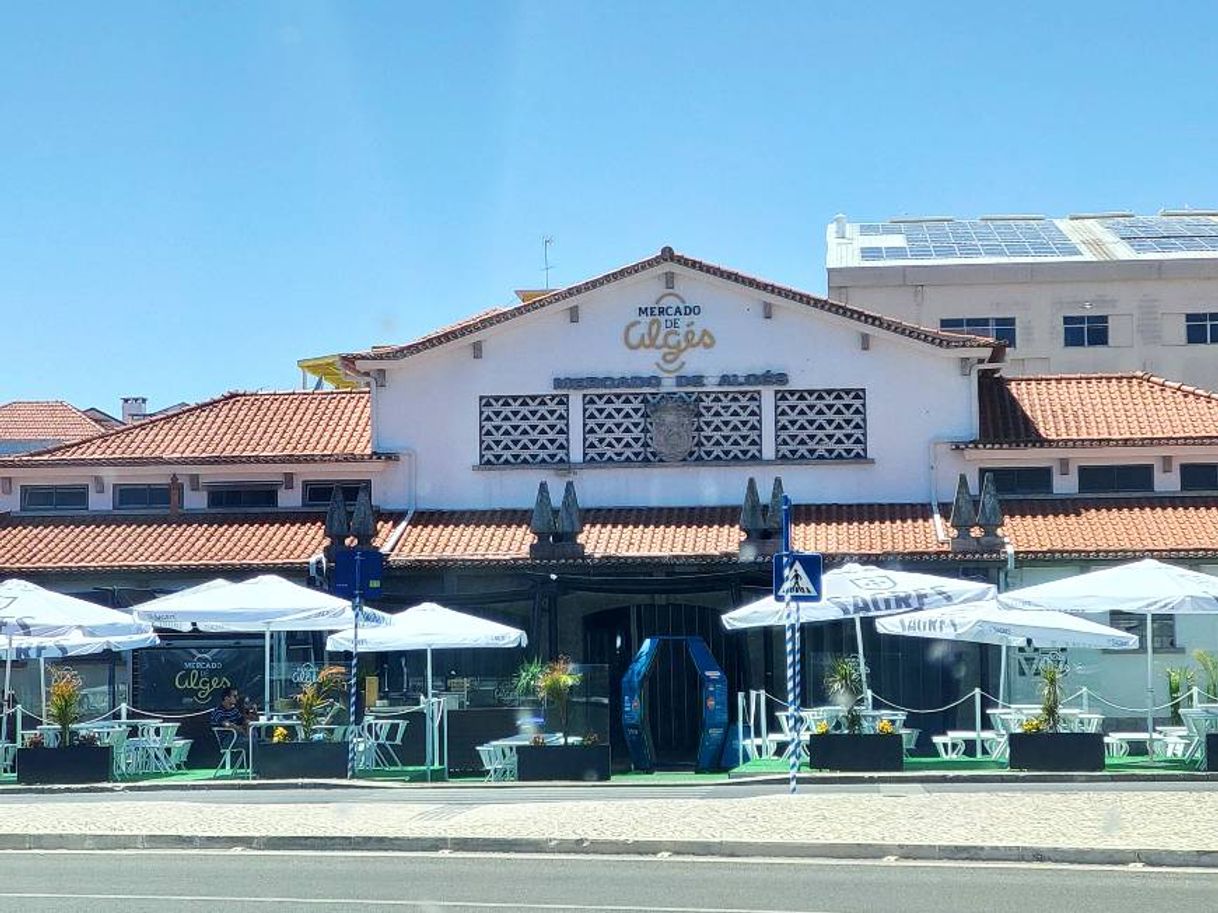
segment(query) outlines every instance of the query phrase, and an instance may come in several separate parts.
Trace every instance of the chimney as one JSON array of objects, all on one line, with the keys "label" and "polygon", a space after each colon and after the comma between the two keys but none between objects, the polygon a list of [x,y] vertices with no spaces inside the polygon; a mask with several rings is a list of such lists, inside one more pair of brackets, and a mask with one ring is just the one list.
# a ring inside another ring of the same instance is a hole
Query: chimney
[{"label": "chimney", "polygon": [[838,239],[845,239],[847,235],[847,217],[840,213],[835,216],[833,221],[834,225],[834,236]]},{"label": "chimney", "polygon": [[133,397],[123,397],[121,401],[122,405],[121,417],[124,424],[128,424],[139,421],[145,418],[147,414],[147,401],[146,397],[138,396]]}]

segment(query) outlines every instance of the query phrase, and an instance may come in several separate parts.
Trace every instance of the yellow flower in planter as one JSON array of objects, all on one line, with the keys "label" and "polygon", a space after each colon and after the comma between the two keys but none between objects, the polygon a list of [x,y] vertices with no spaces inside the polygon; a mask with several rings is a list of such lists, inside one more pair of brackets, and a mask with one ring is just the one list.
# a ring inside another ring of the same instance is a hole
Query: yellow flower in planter
[{"label": "yellow flower in planter", "polygon": [[877,734],[886,735],[893,734],[895,729],[891,721],[887,719],[881,719],[877,726]]},{"label": "yellow flower in planter", "polygon": [[1030,718],[1023,721],[1021,728],[1022,732],[1027,733],[1038,733],[1046,731],[1044,723],[1041,718]]},{"label": "yellow flower in planter", "polygon": [[830,726],[827,721],[821,720],[815,724],[815,733],[821,735],[828,734],[830,730]]},{"label": "yellow flower in planter", "polygon": [[290,741],[290,735],[288,731],[285,727],[275,727],[272,733],[272,744],[279,744]]}]

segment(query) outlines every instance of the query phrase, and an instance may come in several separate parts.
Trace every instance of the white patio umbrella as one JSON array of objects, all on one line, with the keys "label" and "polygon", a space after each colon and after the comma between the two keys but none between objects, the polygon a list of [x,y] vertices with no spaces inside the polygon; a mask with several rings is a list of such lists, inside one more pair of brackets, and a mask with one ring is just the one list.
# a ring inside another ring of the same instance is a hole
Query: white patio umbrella
[{"label": "white patio umbrella", "polygon": [[1153,734],[1153,643],[1152,620],[1154,614],[1201,614],[1218,613],[1218,577],[1198,572],[1152,559],[1144,559],[1001,594],[997,599],[1003,607],[1039,611],[1049,610],[1083,614],[1117,611],[1146,615],[1146,657],[1147,733]]},{"label": "white patio umbrella", "polygon": [[[861,622],[862,618],[901,613],[992,598],[997,591],[993,585],[978,581],[887,569],[851,563],[826,572],[823,577],[823,601],[819,603],[800,603],[799,619],[802,624],[853,618],[863,686],[867,692],[867,681]],[[785,604],[771,595],[722,615],[722,622],[729,631],[764,626],[779,626],[785,624]]]},{"label": "white patio umbrella", "polygon": [[1001,650],[999,701],[1005,701],[1006,649],[1010,646],[1024,646],[1105,649],[1137,649],[1139,638],[1135,635],[1066,613],[1002,608],[995,599],[878,618],[875,626],[880,633],[886,634],[997,645]]},{"label": "white patio umbrella", "polygon": [[[426,602],[390,616],[388,624],[365,631],[361,628],[358,646],[360,651],[383,652],[426,650],[426,683],[429,762],[435,755],[432,734],[432,651],[438,649],[499,648],[524,647],[528,640],[524,631],[444,607],[435,603]],[[331,635],[327,640],[326,649],[332,652],[351,652],[354,646],[353,630],[347,629]]]},{"label": "white patio umbrella", "polygon": [[[27,581],[10,579],[0,582],[0,641],[4,643],[5,659],[4,696],[9,693],[11,681],[11,666],[17,640],[50,642],[57,639],[88,638],[108,639],[145,637],[152,634],[152,626],[124,613],[43,588]],[[0,725],[0,740],[7,740],[7,713]]]},{"label": "white patio umbrella", "polygon": [[[262,575],[237,583],[213,581],[139,605],[135,609],[136,617],[158,627],[187,631],[193,627],[212,633],[264,633],[264,711],[270,711],[270,634],[279,631],[332,631],[354,624],[354,612],[350,601],[294,583],[276,575]],[[381,625],[388,623],[389,615],[365,607],[361,612],[361,625]]]}]

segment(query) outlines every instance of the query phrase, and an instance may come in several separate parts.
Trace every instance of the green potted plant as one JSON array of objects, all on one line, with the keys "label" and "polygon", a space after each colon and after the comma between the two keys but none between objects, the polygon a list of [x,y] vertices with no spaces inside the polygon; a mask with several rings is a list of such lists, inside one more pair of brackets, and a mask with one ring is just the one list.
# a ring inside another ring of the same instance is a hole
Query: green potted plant
[{"label": "green potted plant", "polygon": [[1042,662],[1036,673],[1040,681],[1041,710],[1039,716],[1025,722],[1020,731],[1009,734],[1009,766],[1013,769],[1062,772],[1077,771],[1102,771],[1104,767],[1104,745],[1102,732],[1062,732],[1061,712],[1062,692],[1062,681],[1066,668],[1054,662]]},{"label": "green potted plant", "polygon": [[1170,667],[1165,670],[1167,680],[1170,709],[1170,721],[1172,726],[1184,726],[1180,711],[1181,704],[1184,698],[1184,691],[1192,689],[1195,683],[1195,671],[1190,667]]},{"label": "green potted plant", "polygon": [[332,740],[330,731],[321,728],[338,706],[336,699],[344,693],[347,681],[346,672],[340,665],[323,668],[315,680],[305,685],[294,699],[299,714],[297,722],[300,738],[292,739],[290,727],[273,730],[271,740],[256,745],[254,761],[256,776],[269,779],[341,779],[347,775],[348,742]]},{"label": "green potted plant", "polygon": [[568,657],[561,656],[541,668],[532,679],[535,694],[547,708],[553,708],[562,736],[561,744],[548,744],[544,736],[535,737],[534,744],[517,746],[517,778],[524,781],[580,780],[608,780],[610,776],[610,746],[586,735],[576,744],[571,742],[569,735],[571,694],[582,683],[582,675],[576,671]]},{"label": "green potted plant", "polygon": [[58,728],[58,745],[54,748],[44,748],[45,741],[40,733],[28,740],[17,752],[17,781],[23,784],[61,784],[103,782],[112,778],[112,748],[98,745],[96,737],[74,732],[72,726],[80,721],[83,681],[78,673],[70,668],[61,667],[52,670],[52,681],[47,698],[47,720]]},{"label": "green potted plant", "polygon": [[1204,689],[1206,693],[1201,699],[1202,703],[1218,701],[1218,655],[1208,650],[1198,649],[1191,655],[1205,677]]},{"label": "green potted plant", "polygon": [[875,732],[864,732],[861,704],[863,699],[862,670],[856,657],[838,656],[830,659],[822,682],[831,701],[843,710],[843,732],[834,732],[827,724],[815,727],[807,743],[810,768],[850,771],[898,771],[903,769],[903,737],[890,725],[877,727]]}]

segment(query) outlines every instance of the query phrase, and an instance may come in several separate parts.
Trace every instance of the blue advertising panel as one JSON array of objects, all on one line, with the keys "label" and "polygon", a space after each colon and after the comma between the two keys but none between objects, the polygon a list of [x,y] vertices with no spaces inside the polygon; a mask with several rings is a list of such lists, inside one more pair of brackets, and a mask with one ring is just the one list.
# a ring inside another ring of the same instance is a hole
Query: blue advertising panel
[{"label": "blue advertising panel", "polygon": [[728,724],[728,694],[725,676],[704,641],[696,636],[684,637],[667,636],[647,638],[623,677],[622,684],[624,734],[634,769],[642,771],[654,770],[654,752],[650,734],[648,705],[645,687],[661,642],[666,641],[679,641],[685,644],[698,675],[701,710],[701,728],[696,766],[699,772],[719,769]]}]

